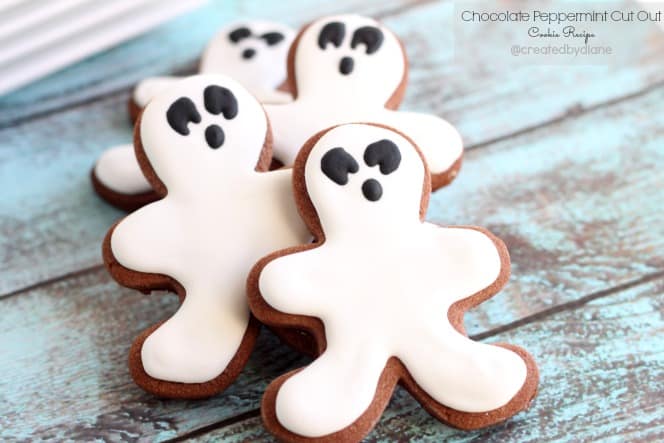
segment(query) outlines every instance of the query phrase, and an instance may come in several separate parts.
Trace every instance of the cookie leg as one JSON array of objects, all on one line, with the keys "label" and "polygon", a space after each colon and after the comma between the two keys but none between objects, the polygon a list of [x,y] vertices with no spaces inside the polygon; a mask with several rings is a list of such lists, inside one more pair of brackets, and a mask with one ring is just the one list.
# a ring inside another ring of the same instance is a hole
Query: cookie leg
[{"label": "cookie leg", "polygon": [[[363,417],[369,409],[378,409],[369,413],[367,418],[370,426],[379,417],[387,401],[384,395],[377,408],[373,408],[381,375],[386,363],[386,359],[366,351],[348,347],[329,348],[308,367],[296,373],[287,374],[284,380],[278,380],[276,396],[273,403],[269,400],[262,407],[278,422],[271,425],[266,419],[266,425],[277,435],[286,433],[311,438],[326,436],[345,430]],[[390,389],[386,389],[388,400],[394,385],[394,381]]]},{"label": "cookie leg", "polygon": [[[416,343],[403,350],[400,358],[412,378],[406,384],[410,391],[438,418],[455,426],[470,429],[489,425],[505,419],[527,406],[535,391],[531,389],[534,376],[536,389],[536,369],[531,357],[524,351],[516,347],[490,345],[474,342],[450,328],[446,336],[424,336]],[[524,389],[532,391],[532,395],[524,394]]]},{"label": "cookie leg", "polygon": [[210,302],[211,294],[218,295],[214,290],[203,293],[188,290],[184,302],[175,315],[163,324],[146,339],[141,350],[141,360],[146,373],[151,377],[159,380],[183,383],[202,383],[210,381],[222,373],[239,349],[248,326],[250,317],[248,308],[241,302],[230,304],[222,300]]}]

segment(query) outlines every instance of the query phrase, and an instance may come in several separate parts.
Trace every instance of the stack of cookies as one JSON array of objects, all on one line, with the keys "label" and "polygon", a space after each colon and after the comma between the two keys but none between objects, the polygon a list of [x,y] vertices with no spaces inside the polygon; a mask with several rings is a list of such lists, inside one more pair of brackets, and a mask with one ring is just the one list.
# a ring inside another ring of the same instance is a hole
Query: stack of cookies
[{"label": "stack of cookies", "polygon": [[459,172],[463,150],[460,134],[449,123],[434,115],[397,111],[407,83],[408,64],[403,44],[388,28],[372,19],[354,15],[325,16],[295,32],[280,24],[259,21],[233,25],[216,35],[203,56],[200,75],[179,79],[168,77],[148,79],[138,85],[128,107],[136,120],[133,145],[112,148],[103,154],[91,173],[94,187],[108,202],[133,212],[110,228],[103,245],[103,258],[110,273],[120,284],[146,292],[163,288],[179,294],[182,305],[173,316],[141,333],[130,350],[129,368],[138,386],[162,398],[204,398],[223,392],[241,372],[251,354],[261,325],[267,325],[294,349],[315,356],[310,365],[279,377],[268,386],[261,403],[265,428],[283,441],[358,441],[372,429],[385,408],[397,383],[402,385],[437,419],[464,430],[493,425],[528,407],[537,392],[538,370],[527,351],[509,344],[488,345],[469,340],[462,325],[464,312],[496,294],[508,281],[510,262],[504,243],[483,228],[438,226],[423,221],[431,191],[448,185]]}]

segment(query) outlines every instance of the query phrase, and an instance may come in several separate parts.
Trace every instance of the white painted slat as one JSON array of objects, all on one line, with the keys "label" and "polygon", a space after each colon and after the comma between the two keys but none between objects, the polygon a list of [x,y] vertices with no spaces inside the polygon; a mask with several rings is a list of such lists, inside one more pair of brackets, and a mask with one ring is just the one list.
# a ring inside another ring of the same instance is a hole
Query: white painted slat
[{"label": "white painted slat", "polygon": [[25,32],[15,33],[0,42],[0,68],[11,60],[26,56],[34,51],[55,43],[65,38],[79,34],[95,26],[113,19],[123,14],[142,7],[150,0],[116,0],[109,2],[83,2],[79,7],[67,10],[65,14],[60,15]]},{"label": "white painted slat", "polygon": [[206,0],[190,0],[186,1],[170,0],[150,0],[136,8],[131,9],[115,16],[105,22],[95,24],[78,32],[44,46],[21,57],[12,59],[7,64],[0,64],[0,94],[19,87],[97,52],[142,33],[151,28],[203,4]]},{"label": "white painted slat", "polygon": [[[69,12],[86,3],[91,3],[93,0],[51,0],[47,1],[33,0],[18,2],[11,2],[0,4],[0,39],[2,39],[19,34],[25,36],[31,31],[34,31],[41,24],[56,16],[65,15]],[[0,48],[4,49],[4,44],[0,42]]]}]

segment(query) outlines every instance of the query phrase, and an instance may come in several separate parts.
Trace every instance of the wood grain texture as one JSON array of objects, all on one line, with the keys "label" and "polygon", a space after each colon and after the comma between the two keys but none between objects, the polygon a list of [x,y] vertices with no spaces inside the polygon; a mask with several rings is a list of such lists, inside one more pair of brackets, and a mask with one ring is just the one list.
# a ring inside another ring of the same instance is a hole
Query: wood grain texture
[{"label": "wood grain texture", "polygon": [[[579,309],[562,312],[540,321],[491,337],[490,342],[518,343],[530,351],[538,362],[541,373],[540,392],[530,409],[502,424],[487,429],[468,432],[452,429],[434,420],[402,389],[398,389],[377,427],[364,441],[369,442],[404,441],[433,442],[449,441],[462,442],[509,442],[574,441],[661,441],[664,437],[664,416],[660,413],[664,407],[664,349],[661,345],[661,336],[664,331],[664,301],[661,296],[664,289],[664,279],[659,279],[591,302]],[[264,430],[258,417],[250,417],[236,423],[196,436],[188,441],[267,442],[274,441]]]},{"label": "wood grain texture", "polygon": [[[54,439],[161,440],[189,434],[196,436],[207,429],[203,436],[206,440],[269,441],[260,424],[257,409],[262,392],[270,380],[292,368],[303,365],[307,361],[278,343],[270,333],[264,333],[244,373],[226,393],[207,401],[160,401],[144,393],[131,382],[126,366],[126,355],[132,339],[145,327],[171,314],[178,304],[175,298],[158,294],[147,296],[119,288],[110,280],[103,269],[1,301],[3,315],[0,319],[0,370],[5,375],[0,381],[3,404],[0,416],[0,440],[38,438]],[[558,439],[579,431],[579,440],[613,435],[636,436],[654,442],[664,431],[664,421],[660,412],[664,399],[664,350],[661,346],[664,278],[659,278],[618,293],[608,295],[581,306],[488,338],[489,342],[505,341],[526,347],[537,360],[541,371],[541,391],[531,410],[492,430],[463,433],[436,423],[403,390],[399,390],[369,441],[393,441],[397,437],[440,441],[445,438],[480,441],[532,441]],[[231,423],[218,431],[216,427]]]},{"label": "wood grain texture", "polygon": [[507,243],[512,262],[512,277],[504,291],[485,303],[484,314],[468,315],[467,328],[472,335],[538,312],[664,269],[664,193],[652,191],[664,188],[664,175],[659,172],[664,164],[664,123],[655,117],[664,107],[664,87],[646,96],[617,105],[601,108],[575,119],[568,120],[468,153],[464,167],[455,184],[436,193],[431,200],[428,219],[444,224],[475,224],[487,228]]},{"label": "wood grain texture", "polygon": [[175,436],[257,407],[261,395],[270,379],[276,375],[303,364],[303,358],[281,345],[273,335],[264,332],[247,368],[230,389],[222,395],[206,401],[161,401],[147,394],[134,385],[127,368],[127,354],[132,341],[143,329],[160,320],[170,317],[178,305],[177,297],[158,294],[147,296],[134,291],[119,288],[102,269],[1,301],[0,332],[0,370],[4,376],[0,379],[0,440],[41,438],[61,441],[70,439],[91,441],[94,437],[117,441],[131,441],[140,437],[146,440],[161,440]]},{"label": "wood grain texture", "polygon": [[[661,345],[664,283],[658,278],[664,269],[664,149],[664,36],[653,31],[623,64],[613,67],[591,66],[511,68],[502,54],[489,53],[480,43],[451,51],[452,8],[449,2],[353,0],[317,3],[314,9],[309,1],[281,2],[219,0],[197,15],[183,17],[136,40],[85,61],[17,93],[0,98],[0,313],[0,440],[41,438],[52,439],[162,440],[180,437],[209,440],[269,441],[257,418],[260,395],[270,380],[304,361],[266,333],[261,336],[259,349],[236,384],[225,394],[205,402],[158,401],[133,386],[126,367],[126,355],[133,338],[145,327],[169,316],[177,307],[176,297],[146,296],[117,287],[101,268],[99,244],[108,227],[123,214],[95,198],[88,181],[89,169],[103,148],[130,139],[124,106],[132,84],[145,76],[169,72],[193,72],[197,54],[218,25],[237,17],[268,17],[295,25],[324,13],[353,11],[380,16],[404,39],[411,59],[410,81],[404,108],[438,113],[457,125],[471,149],[455,185],[434,194],[427,219],[445,224],[475,224],[487,227],[506,241],[513,261],[513,277],[503,292],[466,316],[468,333],[519,344],[531,351],[542,368],[542,391],[532,410],[499,427],[476,433],[459,433],[436,423],[403,391],[399,391],[370,441],[534,441],[552,440],[663,441],[664,358]],[[513,33],[491,37],[504,40],[507,51]]]},{"label": "wood grain texture", "polygon": [[[579,118],[565,121],[468,153],[463,170],[455,184],[432,195],[428,219],[444,224],[474,224],[487,227],[506,241],[512,257],[513,277],[505,290],[489,301],[483,314],[471,314],[466,324],[471,335],[577,298],[664,269],[662,249],[664,194],[651,191],[664,186],[661,170],[664,160],[660,142],[664,129],[664,87],[637,99],[595,110]],[[99,245],[106,230],[121,214],[106,206],[93,195],[86,176],[75,173],[91,165],[100,145],[85,141],[114,136],[113,126],[123,124],[109,105],[118,101],[110,99],[90,105],[87,112],[98,117],[85,125],[69,118],[79,110],[51,117],[41,125],[31,124],[9,132],[0,132],[0,146],[15,147],[10,156],[7,149],[0,150],[7,158],[0,162],[0,188],[9,191],[11,199],[3,206],[0,221],[1,231],[9,234],[0,242],[1,285],[4,292],[54,276],[101,264]],[[45,140],[59,139],[64,141],[55,147]]]},{"label": "wood grain texture", "polygon": [[[87,103],[103,96],[126,94],[135,83],[146,77],[168,73],[186,74],[195,72],[199,55],[209,40],[220,27],[235,20],[261,18],[282,21],[294,27],[298,27],[319,15],[341,13],[350,11],[381,16],[399,11],[426,0],[339,0],[317,3],[315,9],[308,0],[290,0],[286,2],[272,2],[261,0],[210,0],[206,6],[163,25],[135,39],[80,62],[13,93],[0,97],[0,128],[30,117],[69,107]],[[126,112],[123,107],[119,112]]]},{"label": "wood grain texture", "polygon": [[[87,174],[101,151],[111,145],[125,142],[131,137],[124,110],[128,89],[110,96],[82,103],[54,114],[49,114],[0,131],[0,185],[4,195],[0,211],[0,238],[0,296],[47,279],[54,278],[99,264],[98,244],[106,229],[121,214],[99,201],[90,190]],[[417,108],[451,116],[460,127],[467,143],[478,144],[511,133],[522,131],[539,122],[554,118],[581,99],[585,107],[612,100],[640,87],[649,90],[663,72],[661,58],[647,57],[635,51],[635,62],[619,68],[643,73],[629,76],[643,81],[625,81],[625,75],[592,67],[580,67],[540,70],[547,76],[533,76],[533,68],[498,70],[499,64],[480,60],[485,66],[479,69],[477,57],[451,59],[449,25],[453,9],[447,3],[421,3],[409,9],[410,3],[387,3],[379,9],[372,3],[359,10],[379,15],[404,38],[412,59],[411,78],[406,107]],[[139,40],[122,49],[121,60],[144,59],[129,54],[144,53]],[[503,89],[508,85],[534,85],[534,81],[547,91],[540,96],[538,92],[520,93],[515,89]],[[105,54],[88,69],[107,71],[115,62]],[[487,94],[479,103],[476,96],[465,101],[448,95],[448,94]],[[642,67],[643,60],[657,64],[659,74],[655,74]],[[54,80],[44,82],[65,92],[69,90]],[[255,12],[250,3],[238,10],[238,14]],[[25,109],[25,103],[10,101],[12,109]],[[337,12],[351,3],[325,6]],[[175,48],[171,57],[159,52],[160,59],[177,60]],[[651,50],[655,50],[663,38],[652,38]],[[87,75],[78,75],[78,81],[95,77],[92,72]],[[562,95],[568,100],[549,106],[549,100],[558,101]],[[146,57],[146,66],[156,66],[153,59]],[[84,91],[86,86],[77,83],[74,89]],[[445,214],[448,204],[462,204],[444,200]],[[436,216],[436,210],[431,211],[433,219],[444,219]],[[459,223],[475,222],[475,218],[470,218]],[[287,7],[276,6],[284,14]],[[310,16],[317,12],[304,8]],[[463,167],[461,174],[462,179],[468,168]],[[203,21],[196,29],[207,27]],[[551,93],[558,86],[561,93]],[[155,38],[159,39],[162,31],[158,31]],[[622,174],[615,165],[615,174]],[[510,112],[503,111],[509,103]],[[450,107],[459,105],[458,112]],[[579,87],[569,87],[576,81]],[[618,138],[625,134],[614,133]]]},{"label": "wood grain texture", "polygon": [[[397,16],[386,17],[385,23],[405,41],[410,63],[409,85],[402,108],[430,112],[443,116],[455,125],[463,136],[466,146],[475,146],[574,115],[602,104],[630,96],[664,83],[664,33],[654,24],[631,28],[632,35],[622,34],[625,40],[635,42],[628,54],[621,54],[621,62],[612,66],[600,65],[516,65],[509,54],[510,45],[517,43],[524,44],[524,28],[502,24],[488,23],[469,29],[462,40],[455,33],[455,4],[437,2],[412,8]],[[523,8],[523,2],[503,1],[497,10],[519,10]],[[577,4],[575,10],[583,10],[583,4]],[[463,2],[456,2],[459,8],[463,9]],[[592,9],[594,4],[588,3],[587,8]]]}]

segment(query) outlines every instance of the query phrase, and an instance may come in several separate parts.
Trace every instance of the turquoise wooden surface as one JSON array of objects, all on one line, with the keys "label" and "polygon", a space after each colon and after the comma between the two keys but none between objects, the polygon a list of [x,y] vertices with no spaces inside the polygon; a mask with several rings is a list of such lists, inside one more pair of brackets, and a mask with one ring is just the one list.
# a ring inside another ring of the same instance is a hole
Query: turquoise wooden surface
[{"label": "turquoise wooden surface", "polygon": [[[664,289],[664,279],[659,279],[601,298],[582,306],[525,323],[510,331],[491,335],[487,342],[507,342],[522,345],[539,357],[538,362],[542,375],[539,395],[529,410],[502,424],[488,429],[469,432],[451,429],[432,419],[402,388],[397,391],[375,431],[367,437],[366,442],[393,441],[398,436],[402,441],[437,442],[445,441],[472,442],[611,441],[620,442],[638,440],[650,442],[661,441],[664,436],[661,395],[664,383],[661,370],[664,353],[660,337],[664,329],[661,294]],[[261,426],[257,414],[196,437],[196,441],[262,442],[273,441]]]},{"label": "turquoise wooden surface", "polygon": [[[89,73],[79,79],[81,90],[87,91],[85,101],[68,102],[59,112],[43,114],[41,108],[34,110],[35,115],[0,132],[0,157],[8,160],[0,163],[0,184],[16,193],[2,210],[4,229],[12,232],[18,248],[27,252],[13,253],[10,259],[0,256],[0,296],[45,279],[55,278],[101,263],[95,248],[106,228],[119,214],[96,199],[86,184],[87,178],[79,172],[90,167],[104,147],[129,140],[130,130],[124,110],[129,88],[110,95],[102,89],[104,82],[90,86],[87,81],[95,75],[106,75],[106,63],[113,65],[120,59],[142,72],[144,50],[139,48],[139,57],[127,57],[128,53],[139,40],[93,59]],[[528,67],[517,70],[505,66],[504,57],[497,55],[485,61],[469,49],[465,54],[459,49],[456,58],[452,53],[450,36],[452,7],[447,2],[428,2],[408,7],[379,10],[386,22],[402,36],[411,55],[412,65],[404,107],[434,112],[453,121],[471,148],[560,120],[573,108],[572,118],[589,110],[657,88],[664,75],[660,61],[664,56],[664,40],[655,33],[647,45],[636,47],[632,62],[612,69],[594,66],[568,67],[553,70],[549,67]],[[34,86],[38,90],[70,90],[56,82],[50,86],[48,79]],[[22,112],[23,106],[11,96],[0,100],[10,103],[8,107]],[[50,167],[35,169],[34,164],[38,159]],[[31,94],[32,87],[16,93],[20,95]],[[162,35],[158,32],[151,44],[156,45]],[[48,249],[39,249],[36,245],[48,243]],[[354,3],[349,0],[348,9],[354,11]],[[87,214],[83,220],[78,216],[81,212]],[[51,217],[53,211],[59,212],[57,217]],[[43,183],[50,183],[45,192]],[[59,75],[67,77],[67,71]]]},{"label": "turquoise wooden surface", "polygon": [[[401,391],[368,441],[406,439],[429,441],[533,441],[591,439],[656,441],[664,439],[664,357],[661,343],[664,282],[664,84],[664,36],[653,27],[648,37],[621,66],[509,67],[502,55],[483,52],[483,45],[452,50],[450,2],[348,0],[329,2],[269,2],[253,1],[213,1],[206,9],[177,20],[131,42],[90,59],[0,99],[0,372],[0,439],[58,439],[163,440],[172,438],[240,441],[267,440],[257,415],[261,391],[273,377],[305,361],[265,333],[245,373],[228,392],[204,402],[172,402],[155,400],[132,385],[126,367],[126,354],[134,336],[146,326],[168,316],[178,306],[174,297],[146,296],[118,287],[101,267],[99,244],[107,228],[122,214],[97,199],[89,186],[88,169],[106,145],[127,141],[130,131],[124,108],[132,83],[147,75],[170,72],[193,72],[198,52],[219,24],[238,17],[269,17],[298,25],[323,13],[351,11],[379,16],[402,37],[411,58],[410,82],[403,107],[434,112],[455,122],[470,148],[457,182],[433,195],[428,218],[445,224],[485,225],[506,241],[513,260],[513,277],[504,292],[467,315],[468,332],[487,341],[507,340],[528,347],[542,367],[542,390],[532,409],[501,426],[476,433],[459,433],[435,422]],[[507,45],[513,35],[500,35]]]}]

